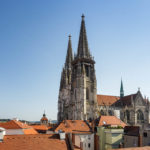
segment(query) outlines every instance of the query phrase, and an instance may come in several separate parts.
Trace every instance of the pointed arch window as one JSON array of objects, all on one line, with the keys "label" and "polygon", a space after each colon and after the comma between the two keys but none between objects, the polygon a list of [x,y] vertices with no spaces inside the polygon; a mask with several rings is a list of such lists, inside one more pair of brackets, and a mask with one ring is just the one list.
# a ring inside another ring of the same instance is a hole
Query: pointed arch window
[{"label": "pointed arch window", "polygon": [[100,112],[101,115],[105,115],[104,111],[102,109]]},{"label": "pointed arch window", "polygon": [[128,123],[130,120],[130,114],[129,110],[126,110],[126,117]]},{"label": "pointed arch window", "polygon": [[89,90],[90,89],[86,88],[86,98],[88,101],[89,97]]},{"label": "pointed arch window", "polygon": [[140,110],[138,110],[137,113],[137,122],[144,122],[144,116],[142,111]]},{"label": "pointed arch window", "polygon": [[110,116],[113,116],[114,115],[112,110],[109,110],[108,112]]},{"label": "pointed arch window", "polygon": [[89,67],[87,66],[85,66],[86,76],[89,77]]}]

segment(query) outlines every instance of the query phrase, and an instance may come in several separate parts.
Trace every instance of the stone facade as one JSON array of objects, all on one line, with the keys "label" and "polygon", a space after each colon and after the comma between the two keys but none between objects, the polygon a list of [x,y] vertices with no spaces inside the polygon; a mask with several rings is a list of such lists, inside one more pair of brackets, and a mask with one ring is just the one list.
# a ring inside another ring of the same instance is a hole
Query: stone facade
[{"label": "stone facade", "polygon": [[66,60],[61,76],[61,80],[59,93],[58,108],[58,121],[61,121],[65,119],[78,120],[80,120],[95,119],[97,114],[97,87],[95,71],[95,65],[94,67],[95,62],[89,51],[86,33],[85,25],[84,16],[82,16],[81,26],[79,38],[78,49],[77,54],[73,59],[71,41],[71,36],[69,36],[68,48],[67,53]]},{"label": "stone facade", "polygon": [[100,115],[114,115],[129,125],[135,125],[144,126],[148,125],[149,121],[149,115],[150,115],[149,111],[150,105],[147,99],[142,97],[141,93],[138,89],[137,93],[126,96],[124,95],[123,83],[121,79],[120,96],[101,95],[97,95],[97,82],[95,72],[95,62],[89,51],[86,33],[85,23],[83,15],[82,17],[77,54],[73,58],[71,40],[71,36],[69,36],[69,40],[65,64],[62,70],[60,86],[59,94],[58,107],[58,121],[61,121],[65,119],[76,120],[83,120],[94,119]]},{"label": "stone facade", "polygon": [[123,96],[119,98],[115,96],[104,96],[104,97],[108,97],[107,98],[107,100],[105,99],[101,96],[102,99],[104,99],[104,101],[102,104],[101,100],[98,104],[99,107],[100,115],[114,115],[129,125],[137,125],[142,127],[143,128],[147,127],[149,123],[149,117],[150,113],[149,112],[150,104],[148,99],[143,97],[139,89],[137,92],[137,93],[125,96]]}]

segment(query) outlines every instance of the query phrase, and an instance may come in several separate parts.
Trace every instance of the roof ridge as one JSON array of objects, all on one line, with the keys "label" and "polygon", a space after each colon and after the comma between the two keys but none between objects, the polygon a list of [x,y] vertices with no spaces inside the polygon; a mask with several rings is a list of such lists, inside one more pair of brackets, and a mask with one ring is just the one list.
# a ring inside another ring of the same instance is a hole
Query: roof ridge
[{"label": "roof ridge", "polygon": [[115,97],[119,97],[121,96],[109,95],[101,94],[97,94],[97,96],[111,96]]},{"label": "roof ridge", "polygon": [[16,120],[12,120],[9,122],[12,122],[18,126],[18,127],[22,129],[22,127],[20,126]]},{"label": "roof ridge", "polygon": [[136,95],[138,93],[133,93],[135,94],[130,94],[123,97],[122,98],[129,96]]}]

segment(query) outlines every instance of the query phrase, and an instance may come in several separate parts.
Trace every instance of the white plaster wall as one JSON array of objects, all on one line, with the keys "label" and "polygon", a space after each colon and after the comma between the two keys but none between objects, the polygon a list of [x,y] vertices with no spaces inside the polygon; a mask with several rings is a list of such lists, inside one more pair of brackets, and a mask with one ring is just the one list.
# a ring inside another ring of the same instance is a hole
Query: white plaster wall
[{"label": "white plaster wall", "polygon": [[[94,150],[94,134],[88,134],[86,135],[80,135],[81,142],[83,142],[83,150]],[[90,144],[90,148],[89,146]]]},{"label": "white plaster wall", "polygon": [[21,129],[6,129],[6,135],[19,135],[17,134],[21,135],[19,134],[24,134],[23,130]]}]

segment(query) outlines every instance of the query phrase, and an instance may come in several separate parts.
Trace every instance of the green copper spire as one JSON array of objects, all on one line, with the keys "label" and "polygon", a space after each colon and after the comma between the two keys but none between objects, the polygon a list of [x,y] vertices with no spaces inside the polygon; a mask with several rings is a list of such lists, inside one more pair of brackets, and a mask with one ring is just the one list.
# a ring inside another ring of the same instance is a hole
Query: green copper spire
[{"label": "green copper spire", "polygon": [[124,97],[124,92],[122,79],[121,80],[120,92],[120,98]]}]

